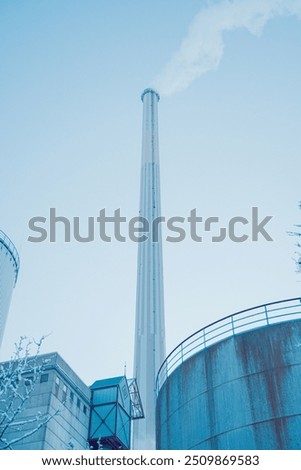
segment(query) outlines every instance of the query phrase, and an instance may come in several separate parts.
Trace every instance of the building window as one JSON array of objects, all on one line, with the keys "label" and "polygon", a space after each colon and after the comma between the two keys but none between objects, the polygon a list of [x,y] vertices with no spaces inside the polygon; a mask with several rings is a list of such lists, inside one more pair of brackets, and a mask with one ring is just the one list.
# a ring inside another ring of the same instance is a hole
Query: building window
[{"label": "building window", "polygon": [[65,384],[63,386],[62,399],[63,403],[65,403],[67,398],[67,388]]},{"label": "building window", "polygon": [[11,385],[15,388],[17,388],[19,383],[19,379],[17,378],[13,380],[12,379]]},{"label": "building window", "polygon": [[30,377],[26,377],[25,380],[25,386],[30,386],[32,385],[34,380],[33,376],[28,376]]},{"label": "building window", "polygon": [[128,395],[127,388],[125,385],[123,385],[122,390],[123,398],[126,399],[127,399]]},{"label": "building window", "polygon": [[59,391],[59,389],[60,381],[58,377],[56,377],[55,384],[55,391],[54,393],[56,397],[58,397]]},{"label": "building window", "polygon": [[87,412],[87,408],[84,404],[83,408],[83,412],[86,416]]},{"label": "building window", "polygon": [[49,374],[42,374],[40,378],[40,383],[43,383],[48,382],[49,376]]},{"label": "building window", "polygon": [[71,390],[70,392],[70,401],[73,402],[74,400],[74,394]]},{"label": "building window", "polygon": [[77,398],[77,406],[80,410],[81,403],[79,398]]}]

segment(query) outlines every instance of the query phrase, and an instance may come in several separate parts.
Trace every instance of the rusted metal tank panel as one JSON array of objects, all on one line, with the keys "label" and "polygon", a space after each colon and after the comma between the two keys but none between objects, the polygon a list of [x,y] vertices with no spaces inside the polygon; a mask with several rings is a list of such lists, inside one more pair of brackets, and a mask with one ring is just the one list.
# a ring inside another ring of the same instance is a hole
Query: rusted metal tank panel
[{"label": "rusted metal tank panel", "polygon": [[301,320],[295,320],[252,330],[224,340],[192,356],[175,370],[164,383],[159,393],[157,403],[157,449],[301,449]]}]

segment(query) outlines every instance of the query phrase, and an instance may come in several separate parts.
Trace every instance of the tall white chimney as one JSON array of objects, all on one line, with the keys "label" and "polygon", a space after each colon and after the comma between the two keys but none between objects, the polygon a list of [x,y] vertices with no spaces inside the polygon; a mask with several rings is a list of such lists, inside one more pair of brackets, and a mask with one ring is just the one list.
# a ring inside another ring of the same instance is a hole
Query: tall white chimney
[{"label": "tall white chimney", "polygon": [[163,275],[162,244],[161,225],[155,222],[161,216],[160,197],[160,180],[158,130],[158,104],[160,97],[155,90],[148,88],[143,92],[141,97],[143,104],[142,157],[141,177],[140,210],[139,215],[148,221],[150,230],[148,240],[139,243],[138,250],[136,317],[134,372],[138,384],[144,410],[145,418],[134,422],[133,435],[133,449],[155,449],[155,413],[156,391],[156,376],[159,368],[165,357],[165,331],[164,308]]}]

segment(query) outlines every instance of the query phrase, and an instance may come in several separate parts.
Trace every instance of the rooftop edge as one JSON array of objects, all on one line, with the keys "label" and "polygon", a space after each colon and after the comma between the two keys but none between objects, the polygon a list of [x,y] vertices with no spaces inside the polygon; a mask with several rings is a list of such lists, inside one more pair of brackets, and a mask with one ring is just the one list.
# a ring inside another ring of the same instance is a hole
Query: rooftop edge
[{"label": "rooftop edge", "polygon": [[149,93],[154,94],[156,97],[158,102],[160,100],[160,96],[157,90],[156,90],[152,88],[147,88],[142,92],[141,97],[142,102],[143,102],[144,96]]}]

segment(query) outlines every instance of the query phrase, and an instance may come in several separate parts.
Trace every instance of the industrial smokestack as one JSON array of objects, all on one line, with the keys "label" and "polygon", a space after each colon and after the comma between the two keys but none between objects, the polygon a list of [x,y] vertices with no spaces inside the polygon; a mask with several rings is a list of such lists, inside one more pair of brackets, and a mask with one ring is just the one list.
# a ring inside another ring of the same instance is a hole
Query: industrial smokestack
[{"label": "industrial smokestack", "polygon": [[156,376],[159,368],[165,357],[165,331],[164,308],[163,279],[162,244],[160,223],[158,227],[158,237],[152,239],[152,229],[154,220],[161,216],[160,195],[159,150],[158,137],[158,102],[161,96],[154,90],[150,88],[143,91],[141,98],[143,103],[142,157],[141,178],[140,209],[139,215],[148,221],[150,229],[150,235],[147,241],[139,243],[138,252],[136,317],[135,346],[134,371],[138,384],[144,410],[145,418],[134,423],[133,436],[133,449],[155,449],[155,414],[156,392]]}]

